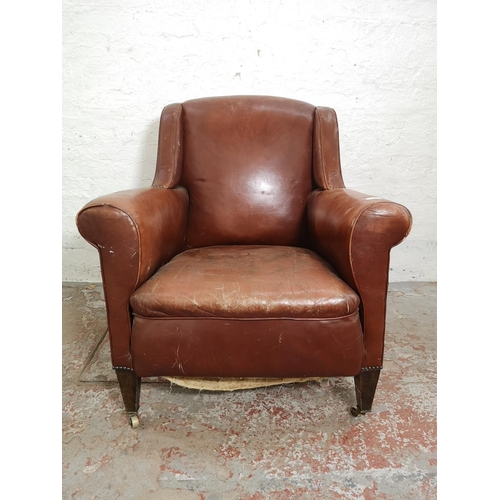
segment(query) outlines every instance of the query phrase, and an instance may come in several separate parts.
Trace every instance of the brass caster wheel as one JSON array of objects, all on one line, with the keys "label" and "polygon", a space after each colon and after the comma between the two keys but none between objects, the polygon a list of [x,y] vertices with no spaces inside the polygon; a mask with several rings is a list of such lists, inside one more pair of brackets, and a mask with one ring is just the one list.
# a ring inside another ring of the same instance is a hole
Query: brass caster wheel
[{"label": "brass caster wheel", "polygon": [[360,414],[363,415],[367,412],[361,410],[358,405],[357,407],[352,407],[350,408],[350,412],[351,416],[356,417],[358,417]]},{"label": "brass caster wheel", "polygon": [[131,427],[132,428],[134,429],[139,427],[140,423],[139,419],[137,415],[138,414],[133,414],[129,416],[129,423]]}]

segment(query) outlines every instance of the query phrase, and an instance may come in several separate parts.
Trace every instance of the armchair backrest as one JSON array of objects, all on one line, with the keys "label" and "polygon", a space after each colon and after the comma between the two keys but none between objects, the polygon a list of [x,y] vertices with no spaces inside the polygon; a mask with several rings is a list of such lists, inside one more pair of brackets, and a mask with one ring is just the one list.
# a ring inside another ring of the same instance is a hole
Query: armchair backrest
[{"label": "armchair backrest", "polygon": [[[234,96],[197,99],[180,104],[167,106],[162,113],[157,170],[154,184],[169,187],[181,184],[189,193],[189,205],[186,238],[186,248],[228,244],[267,244],[304,246],[307,238],[306,207],[307,197],[315,187],[329,187],[327,169],[340,171],[339,163],[325,167],[325,154],[321,145],[319,109],[335,113],[327,108],[317,108],[305,102],[282,98],[263,96]],[[338,156],[338,133],[334,115],[335,137],[329,137]],[[335,163],[335,157],[326,160]]]}]

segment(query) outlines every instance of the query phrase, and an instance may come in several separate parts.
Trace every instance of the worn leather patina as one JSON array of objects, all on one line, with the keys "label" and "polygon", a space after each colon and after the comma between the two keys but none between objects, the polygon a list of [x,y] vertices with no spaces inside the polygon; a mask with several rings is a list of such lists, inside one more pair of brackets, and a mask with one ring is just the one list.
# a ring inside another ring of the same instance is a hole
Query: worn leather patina
[{"label": "worn leather patina", "polygon": [[266,377],[351,376],[382,368],[390,250],[407,236],[411,226],[411,215],[404,206],[381,198],[347,189],[342,178],[337,117],[334,110],[290,99],[262,96],[234,96],[197,99],[164,107],[160,122],[156,173],[151,188],[119,192],[91,201],[77,214],[78,231],[99,251],[105,294],[113,367],[131,370],[138,376]]}]

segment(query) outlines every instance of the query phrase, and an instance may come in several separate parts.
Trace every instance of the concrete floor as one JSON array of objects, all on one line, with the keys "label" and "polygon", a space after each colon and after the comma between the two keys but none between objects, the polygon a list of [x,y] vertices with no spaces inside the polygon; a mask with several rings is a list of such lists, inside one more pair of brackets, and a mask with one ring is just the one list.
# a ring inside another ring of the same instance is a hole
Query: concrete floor
[{"label": "concrete floor", "polygon": [[353,379],[334,379],[233,392],[199,392],[156,380],[146,381],[141,389],[140,428],[132,430],[122,409],[121,395],[110,363],[104,304],[101,285],[63,284],[63,499],[177,499],[181,500],[390,499],[434,499],[436,493],[436,283],[413,283],[391,284],[388,301],[385,363],[380,379],[372,413],[355,419],[348,414],[349,407],[355,403]]}]

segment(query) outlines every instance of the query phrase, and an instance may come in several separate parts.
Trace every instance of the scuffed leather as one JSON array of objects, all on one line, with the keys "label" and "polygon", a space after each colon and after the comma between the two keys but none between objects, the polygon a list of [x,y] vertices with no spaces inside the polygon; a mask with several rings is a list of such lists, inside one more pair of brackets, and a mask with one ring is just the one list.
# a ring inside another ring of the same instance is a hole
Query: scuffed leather
[{"label": "scuffed leather", "polygon": [[159,268],[181,250],[184,244],[188,197],[184,188],[168,189],[149,188],[123,191],[98,198],[85,205],[77,216],[77,226],[81,235],[99,251],[106,305],[113,366],[132,367],[130,351],[131,319],[129,305],[130,295]]},{"label": "scuffed leather", "polygon": [[271,319],[183,318],[134,318],[132,340],[132,354],[134,361],[134,371],[140,376],[243,377],[296,377],[323,376],[327,377],[356,375],[360,372],[363,350],[362,332],[358,312],[351,315],[335,319],[289,318]]},{"label": "scuffed leather", "polygon": [[390,249],[402,241],[410,231],[412,219],[410,213],[404,206],[382,199],[347,189],[335,189],[333,190],[316,190],[310,194],[308,201],[308,224],[313,248],[335,267],[341,278],[359,294],[361,301],[360,311],[363,325],[365,354],[362,367],[382,367],[383,358],[386,308]]},{"label": "scuffed leather", "polygon": [[271,97],[234,96],[232,97],[197,99],[183,103],[184,137],[184,161],[181,183],[188,190],[190,198],[187,233],[187,248],[217,245],[246,244],[287,245],[304,245],[306,234],[306,200],[312,188],[311,158],[314,106],[300,101]]},{"label": "scuffed leather", "polygon": [[312,251],[301,248],[280,246],[250,246],[240,245],[208,247],[189,250],[178,255],[164,266],[132,295],[130,302],[134,314],[147,317],[208,317],[245,318],[336,318],[352,314],[358,310],[359,299],[352,289],[337,277],[330,265]]},{"label": "scuffed leather", "polygon": [[[337,118],[334,110],[293,100],[260,96],[234,96],[193,100],[164,107],[160,122],[157,166],[152,188],[115,193],[90,202],[78,213],[77,224],[81,235],[99,250],[105,294],[113,366],[131,368],[140,376],[249,376],[256,377],[347,376],[382,365],[390,249],[405,237],[411,226],[411,214],[401,205],[345,189],[341,172]],[[250,257],[233,257],[236,246]],[[207,259],[212,258],[217,271],[211,271]],[[268,254],[255,257],[265,247]]]}]

